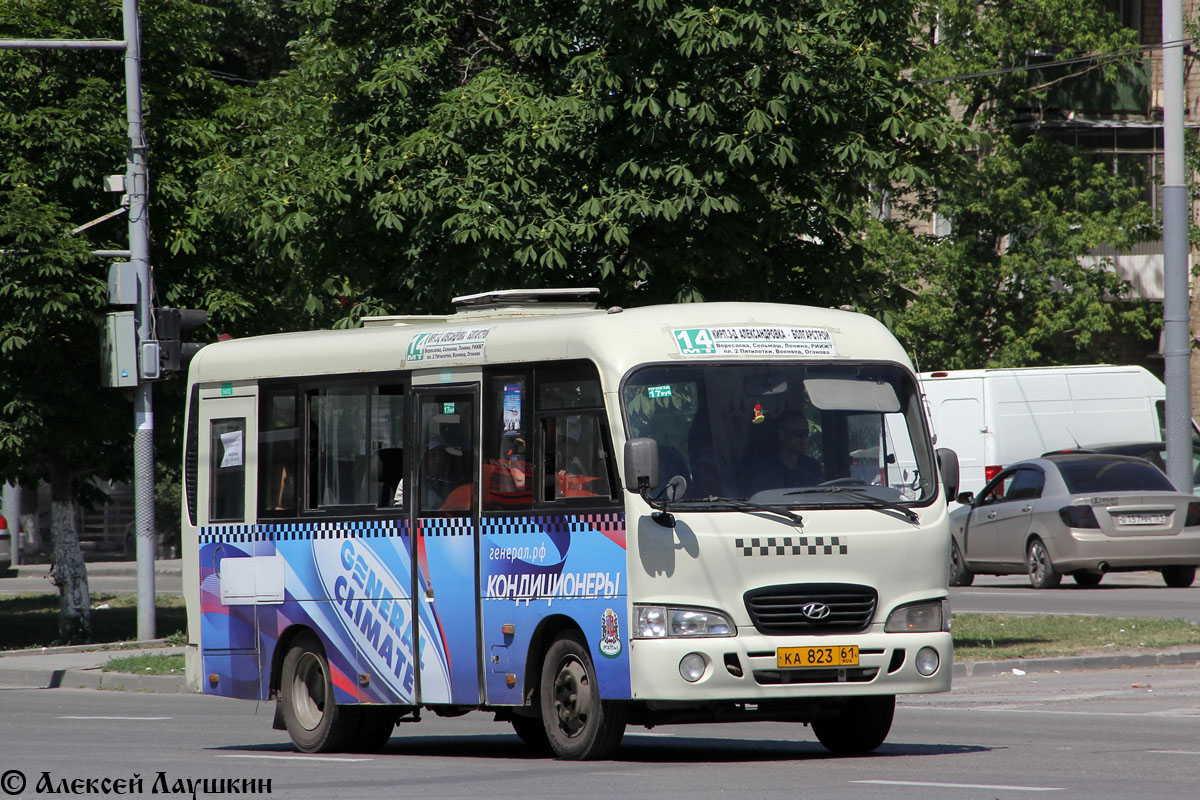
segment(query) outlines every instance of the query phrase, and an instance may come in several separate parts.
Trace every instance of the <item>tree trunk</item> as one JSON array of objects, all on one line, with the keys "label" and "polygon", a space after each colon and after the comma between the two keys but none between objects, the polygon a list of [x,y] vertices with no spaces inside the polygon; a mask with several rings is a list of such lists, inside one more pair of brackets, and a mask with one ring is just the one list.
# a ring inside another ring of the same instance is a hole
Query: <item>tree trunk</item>
[{"label": "tree trunk", "polygon": [[51,531],[54,544],[53,567],[53,581],[60,591],[59,639],[65,643],[82,643],[91,641],[90,599],[86,566],[82,555],[70,487],[72,478],[69,469],[62,457],[55,457],[51,472]]}]

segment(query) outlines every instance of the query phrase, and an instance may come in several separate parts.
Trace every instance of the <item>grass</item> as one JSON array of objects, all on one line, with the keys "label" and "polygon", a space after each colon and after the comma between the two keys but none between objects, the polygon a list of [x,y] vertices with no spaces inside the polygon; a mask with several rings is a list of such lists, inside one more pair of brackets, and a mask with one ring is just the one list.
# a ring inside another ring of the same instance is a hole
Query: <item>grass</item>
[{"label": "grass", "polygon": [[176,655],[143,655],[112,658],[101,668],[105,672],[115,672],[159,675],[184,674],[184,657],[181,653]]},{"label": "grass", "polygon": [[1069,615],[1042,615],[963,614],[954,616],[952,628],[956,660],[969,661],[1084,655],[1134,651],[1155,651],[1174,646],[1200,645],[1200,625],[1180,619],[1086,617]]},{"label": "grass", "polygon": [[[65,644],[58,639],[59,598],[57,594],[43,592],[0,596],[0,650],[21,649]],[[136,640],[137,628],[137,594],[96,593],[91,596],[92,643],[118,643]],[[156,599],[156,631],[162,634],[186,630],[186,616],[182,596],[158,595]]]}]

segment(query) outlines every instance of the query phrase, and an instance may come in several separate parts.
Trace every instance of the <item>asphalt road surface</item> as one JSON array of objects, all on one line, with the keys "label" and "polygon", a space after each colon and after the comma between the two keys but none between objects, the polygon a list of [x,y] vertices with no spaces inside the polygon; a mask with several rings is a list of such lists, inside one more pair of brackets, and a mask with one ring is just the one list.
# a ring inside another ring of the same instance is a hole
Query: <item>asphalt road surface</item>
[{"label": "asphalt road surface", "polygon": [[[1024,575],[996,576],[977,575],[973,587],[953,587],[949,592],[954,613],[1074,614],[1113,617],[1148,617],[1185,619],[1200,623],[1200,583],[1185,589],[1169,589],[1157,571],[1107,574],[1099,587],[1086,589],[1075,586],[1070,577],[1065,577],[1061,588],[1052,590],[1033,590]],[[48,577],[48,566],[22,569],[22,577],[0,578],[0,595],[33,592],[58,592]],[[137,580],[134,574],[112,575],[98,569],[89,578],[90,592],[137,593]],[[173,562],[172,569],[155,575],[155,591],[160,594],[182,594],[182,579],[178,572],[178,562]],[[129,563],[130,573],[135,566]]]},{"label": "asphalt road surface", "polygon": [[1183,589],[1167,588],[1158,572],[1108,573],[1098,587],[1088,589],[1076,586],[1070,577],[1065,577],[1061,588],[1048,590],[1034,590],[1025,575],[995,576],[977,576],[972,587],[952,587],[949,591],[953,613],[1073,614],[1110,617],[1148,617],[1187,620],[1200,623],[1200,580],[1191,587]]},{"label": "asphalt road surface", "polygon": [[[237,701],[191,695],[152,695],[109,691],[0,689],[0,796],[39,797],[37,785],[62,787],[61,781],[141,778],[141,792],[125,790],[126,796],[187,795],[188,781],[271,781],[239,797],[315,800],[420,796],[424,798],[681,798],[840,798],[926,800],[973,798],[1086,797],[1090,800],[1194,797],[1200,753],[1200,686],[1194,668],[1161,668],[961,679],[951,694],[902,698],[890,738],[873,756],[832,758],[804,726],[773,724],[667,726],[652,731],[632,727],[612,761],[575,763],[533,757],[507,726],[478,711],[453,720],[433,717],[401,727],[382,754],[309,756],[295,753],[282,732],[271,730],[271,704]],[[200,791],[197,797],[216,797],[221,793]]]}]

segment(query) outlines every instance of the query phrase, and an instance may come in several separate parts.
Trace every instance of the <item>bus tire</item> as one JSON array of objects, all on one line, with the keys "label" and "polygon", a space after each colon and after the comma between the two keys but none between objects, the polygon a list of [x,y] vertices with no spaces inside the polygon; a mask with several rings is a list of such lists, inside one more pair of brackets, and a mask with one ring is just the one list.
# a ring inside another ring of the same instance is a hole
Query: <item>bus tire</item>
[{"label": "bus tire", "polygon": [[360,706],[343,708],[340,713],[354,712],[348,715],[354,721],[355,729],[347,749],[357,753],[377,753],[386,746],[394,731],[397,719],[397,711],[391,706]]},{"label": "bus tire", "polygon": [[893,719],[895,706],[895,696],[852,697],[846,701],[838,714],[829,718],[814,720],[811,724],[814,733],[822,745],[834,754],[851,755],[868,753],[880,746],[889,734]]},{"label": "bus tire", "polygon": [[317,753],[338,751],[351,742],[356,731],[354,715],[336,704],[330,668],[319,641],[313,633],[306,632],[298,635],[293,641],[283,661],[279,694],[285,725],[296,748],[302,752]]},{"label": "bus tire", "polygon": [[622,704],[601,699],[596,673],[586,644],[576,632],[565,632],[550,646],[542,667],[540,691],[541,715],[549,745],[557,757],[567,760],[591,760],[607,757],[617,748],[625,732],[626,710]]},{"label": "bus tire", "polygon": [[544,723],[540,717],[530,717],[514,716],[510,721],[517,736],[533,751],[538,754],[549,755],[552,751]]}]

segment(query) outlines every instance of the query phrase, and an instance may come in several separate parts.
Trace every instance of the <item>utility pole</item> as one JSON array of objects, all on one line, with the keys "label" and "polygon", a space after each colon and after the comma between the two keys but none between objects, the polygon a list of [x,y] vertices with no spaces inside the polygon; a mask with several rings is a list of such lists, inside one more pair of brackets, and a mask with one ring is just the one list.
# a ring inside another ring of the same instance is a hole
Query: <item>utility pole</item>
[{"label": "utility pole", "polygon": [[1163,0],[1162,9],[1164,141],[1164,182],[1162,193],[1164,271],[1164,371],[1166,397],[1165,441],[1167,474],[1177,490],[1190,493],[1193,487],[1190,359],[1191,347],[1189,300],[1189,249],[1188,232],[1189,202],[1184,160],[1183,89],[1183,20],[1182,0]]},{"label": "utility pole", "polygon": [[134,484],[138,598],[137,637],[141,641],[155,638],[154,536],[154,469],[152,380],[159,376],[158,350],[153,331],[153,287],[149,258],[148,178],[141,100],[141,32],[137,0],[123,0],[123,40],[90,39],[86,40],[0,39],[0,49],[86,50],[123,50],[125,55],[126,99],[128,135],[125,189],[129,203],[128,220],[129,252],[105,251],[95,253],[101,256],[129,257],[132,269],[136,274],[136,357],[139,363],[135,384]]},{"label": "utility pole", "polygon": [[[153,341],[153,286],[149,255],[148,174],[141,102],[141,34],[137,0],[123,0],[123,23],[125,46],[126,99],[128,130],[126,192],[129,200],[128,221],[130,260],[137,277],[137,304],[135,310],[139,362],[153,357],[153,375],[158,376],[158,347],[146,349],[143,343]],[[142,641],[156,638],[154,556],[155,525],[154,512],[154,448],[153,383],[145,378],[149,371],[143,363],[135,391],[134,485],[137,579],[137,638]]]}]

